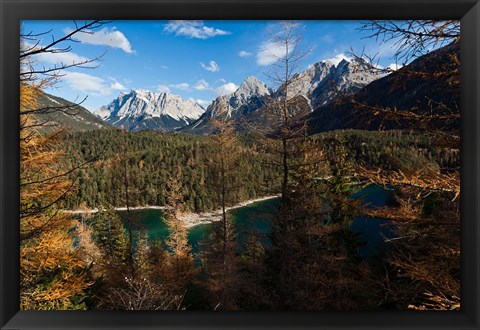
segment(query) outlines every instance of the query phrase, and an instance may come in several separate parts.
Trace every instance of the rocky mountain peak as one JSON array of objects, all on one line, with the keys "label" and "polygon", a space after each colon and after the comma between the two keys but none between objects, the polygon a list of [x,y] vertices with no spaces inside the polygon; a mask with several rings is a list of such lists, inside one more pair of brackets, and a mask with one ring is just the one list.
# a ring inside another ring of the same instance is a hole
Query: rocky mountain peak
[{"label": "rocky mountain peak", "polygon": [[321,62],[328,66],[329,66],[329,71],[312,89],[310,95],[311,107],[314,108],[326,104],[332,100],[339,94],[348,94],[356,92],[373,81],[380,78],[381,74],[370,67],[366,62],[361,59],[357,59],[351,60],[343,59],[335,66],[332,62],[328,61]]},{"label": "rocky mountain peak", "polygon": [[[330,62],[317,62],[309,67],[304,71],[293,76],[289,85],[288,97],[289,99],[300,95],[309,100],[312,92],[318,85],[321,82],[328,76],[334,67],[334,65]],[[279,94],[281,94],[283,90],[279,89]]]},{"label": "rocky mountain peak", "polygon": [[254,95],[262,96],[265,95],[269,95],[270,93],[268,86],[257,78],[253,76],[248,76],[241,84],[239,88],[233,93],[240,96],[242,94],[248,97]]},{"label": "rocky mountain peak", "polygon": [[142,89],[133,90],[128,93],[122,93],[110,103],[95,112],[96,115],[116,127],[122,127],[131,130],[149,129],[153,125],[148,125],[148,121],[160,123],[159,130],[173,130],[189,124],[197,119],[204,113],[204,109],[193,100],[185,100],[179,96],[165,92],[160,93]]}]

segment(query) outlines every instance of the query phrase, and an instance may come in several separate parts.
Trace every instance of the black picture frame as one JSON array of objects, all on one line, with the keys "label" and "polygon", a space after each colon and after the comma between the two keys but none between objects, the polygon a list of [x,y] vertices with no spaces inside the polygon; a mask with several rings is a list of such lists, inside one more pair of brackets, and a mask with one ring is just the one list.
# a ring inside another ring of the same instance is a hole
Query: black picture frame
[{"label": "black picture frame", "polygon": [[[0,250],[0,329],[220,329],[246,328],[251,329],[419,329],[479,329],[479,221],[480,155],[479,151],[480,111],[480,5],[477,0],[436,0],[406,1],[369,0],[363,1],[345,0],[329,1],[309,0],[176,0],[111,0],[94,1],[90,0],[0,0],[1,46],[0,173]],[[313,312],[275,311],[269,312],[230,312],[208,311],[159,312],[137,311],[130,312],[96,311],[19,311],[19,159],[19,76],[19,21],[26,19],[274,19],[297,19],[461,19],[461,186],[462,190],[461,205],[461,294],[462,306],[460,311]]]}]

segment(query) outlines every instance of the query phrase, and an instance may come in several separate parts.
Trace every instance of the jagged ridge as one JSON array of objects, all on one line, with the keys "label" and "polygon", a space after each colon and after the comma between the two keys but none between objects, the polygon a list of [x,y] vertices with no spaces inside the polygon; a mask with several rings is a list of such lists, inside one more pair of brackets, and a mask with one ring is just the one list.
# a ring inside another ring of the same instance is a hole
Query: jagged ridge
[{"label": "jagged ridge", "polygon": [[199,118],[205,111],[199,104],[192,100],[185,100],[177,95],[166,93],[157,93],[146,90],[133,90],[130,92],[121,94],[107,106],[103,107],[95,112],[97,116],[114,126],[118,128],[124,128],[128,130],[138,130],[151,129],[163,131],[171,131],[180,128],[193,122]]}]

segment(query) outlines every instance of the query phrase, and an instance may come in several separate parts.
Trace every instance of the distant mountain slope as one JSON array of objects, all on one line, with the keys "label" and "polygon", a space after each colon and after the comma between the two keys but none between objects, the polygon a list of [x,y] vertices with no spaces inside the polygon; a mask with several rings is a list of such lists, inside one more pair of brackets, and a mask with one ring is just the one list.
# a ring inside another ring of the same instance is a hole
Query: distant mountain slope
[{"label": "distant mountain slope", "polygon": [[[248,117],[251,113],[261,108],[267,103],[268,99],[272,92],[265,83],[253,76],[248,76],[235,92],[225,95],[217,97],[207,108],[205,112],[197,121],[190,125],[180,130],[185,133],[202,134],[210,133],[213,129],[211,119],[217,117],[221,113],[237,120],[239,125],[240,125],[244,117]],[[220,108],[224,106],[224,110]]]},{"label": "distant mountain slope", "polygon": [[221,104],[225,105],[227,115],[233,117],[237,117],[243,114],[246,114],[262,106],[266,100],[266,97],[270,96],[272,92],[265,83],[253,76],[248,76],[236,91],[230,94],[217,97],[207,109],[207,112],[213,116],[217,115]]},{"label": "distant mountain slope", "polygon": [[[310,111],[319,104],[323,105],[334,100],[339,93],[343,95],[355,92],[374,80],[378,79],[380,75],[367,69],[364,63],[357,61],[343,61],[336,65],[328,61],[319,62],[311,66],[306,70],[293,76],[288,86],[287,99],[295,99],[295,107]],[[192,124],[183,128],[182,132],[197,134],[208,134],[213,131],[210,119],[218,115],[220,103],[224,105],[226,113],[236,121],[238,129],[246,129],[244,123],[249,122],[254,125],[268,125],[268,122],[260,122],[264,117],[259,113],[271,100],[281,98],[285,92],[282,85],[275,93],[257,78],[249,76],[234,93],[222,96],[215,99],[201,118]]]},{"label": "distant mountain slope", "polygon": [[184,100],[180,96],[167,93],[158,93],[146,90],[133,90],[130,92],[121,94],[109,104],[96,111],[95,114],[113,126],[119,128],[124,128],[130,131],[145,130],[173,131],[189,124],[198,119],[205,111],[201,106],[194,101],[190,100]]},{"label": "distant mountain slope", "polygon": [[[316,107],[311,117],[309,126],[312,133],[332,130],[353,128],[375,130],[380,128],[385,129],[408,128],[418,124],[418,118],[408,117],[406,112],[416,115],[430,116],[434,114],[443,115],[442,119],[432,120],[422,123],[433,128],[448,129],[455,129],[459,127],[459,117],[454,118],[458,111],[460,99],[460,87],[455,81],[459,76],[459,64],[452,60],[452,55],[459,55],[460,48],[458,43],[443,47],[419,58],[408,65],[382,78],[372,82],[356,93],[337,102]],[[398,115],[391,115],[395,110]]]},{"label": "distant mountain slope", "polygon": [[[329,61],[323,61],[316,63],[304,71],[293,76],[288,87],[288,98],[300,96],[304,97],[308,102],[312,109],[328,103],[334,99],[340,94],[348,94],[356,92],[371,82],[382,77],[376,72],[371,70],[365,61],[358,59],[346,60],[344,59],[336,65]],[[280,88],[275,94],[276,98],[283,95],[283,88]]]},{"label": "distant mountain slope", "polygon": [[84,131],[110,127],[111,126],[104,122],[89,111],[83,107],[67,100],[43,92],[39,94],[38,100],[39,104],[37,108],[46,110],[35,114],[35,116],[41,123],[45,123],[47,125],[62,125],[73,131]]},{"label": "distant mountain slope", "polygon": [[313,109],[326,104],[337,98],[339,94],[348,95],[358,91],[370,83],[382,77],[380,73],[374,70],[371,70],[370,66],[362,59],[353,59],[348,61],[344,59],[336,65],[323,79],[322,78],[311,92],[310,96],[312,109]]}]

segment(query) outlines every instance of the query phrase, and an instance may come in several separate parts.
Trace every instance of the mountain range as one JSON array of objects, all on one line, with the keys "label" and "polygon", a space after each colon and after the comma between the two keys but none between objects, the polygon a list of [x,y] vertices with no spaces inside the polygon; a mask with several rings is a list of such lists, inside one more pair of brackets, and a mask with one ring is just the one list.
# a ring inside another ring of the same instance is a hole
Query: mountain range
[{"label": "mountain range", "polygon": [[185,100],[179,96],[165,92],[159,93],[146,90],[133,90],[130,92],[121,94],[109,104],[94,112],[97,116],[111,125],[118,128],[123,128],[130,131],[147,130],[171,131],[190,124],[199,118],[205,111],[199,104],[192,100]]},{"label": "mountain range", "polygon": [[258,110],[267,104],[269,99],[273,92],[267,85],[254,76],[248,76],[235,92],[217,97],[207,108],[204,114],[194,123],[181,129],[182,132],[196,134],[203,134],[213,132],[212,118],[217,118],[222,115],[232,118],[239,122],[243,117],[248,116],[253,112]]},{"label": "mountain range", "polygon": [[[343,60],[336,65],[329,61],[318,62],[302,72],[294,75],[290,80],[287,91],[287,100],[295,99],[297,106],[311,110],[320,105],[324,105],[334,100],[337,96],[353,93],[380,77],[377,71],[370,70],[367,64],[361,60]],[[255,77],[249,76],[234,93],[217,97],[207,109],[205,113],[194,123],[181,129],[182,132],[197,134],[211,133],[213,129],[210,120],[221,112],[219,107],[224,106],[223,111],[229,116],[237,120],[237,127],[240,129],[244,128],[243,122],[259,121],[258,112],[270,102],[283,96],[285,89],[282,85],[275,91]]]},{"label": "mountain range", "polygon": [[[96,111],[95,115],[114,127],[127,129],[131,131],[142,130],[154,130],[167,131],[180,130],[187,133],[202,134],[211,132],[211,118],[215,118],[221,112],[237,120],[240,128],[242,119],[250,119],[271,100],[282,96],[283,87],[279,86],[276,91],[254,76],[249,76],[240,85],[237,90],[230,94],[219,96],[205,109],[193,100],[184,100],[180,96],[164,92],[158,93],[146,90],[133,90],[128,93],[122,93],[109,104]],[[289,85],[287,98],[301,97],[310,109],[328,103],[340,93],[354,93],[372,81],[376,80],[380,76],[365,69],[365,65],[356,61],[343,60],[336,65],[328,61],[319,62],[311,66],[306,70],[293,76]]]},{"label": "mountain range", "polygon": [[[418,58],[406,66],[388,75],[380,74],[378,70],[374,70],[363,60],[343,60],[337,64],[327,61],[318,62],[292,77],[288,86],[287,99],[295,99],[295,103],[307,116],[310,133],[346,128],[363,129],[391,129],[408,127],[413,123],[405,117],[400,120],[398,118],[388,119],[388,110],[400,113],[406,110],[411,114],[451,114],[452,110],[457,111],[460,98],[460,89],[454,78],[455,72],[459,73],[459,63],[451,60],[453,56],[459,57],[459,43],[443,47]],[[113,126],[131,131],[142,130],[177,131],[194,134],[208,134],[213,132],[212,119],[224,114],[234,119],[239,130],[246,130],[245,122],[260,121],[262,110],[273,100],[280,98],[285,90],[284,86],[278,86],[275,90],[253,76],[248,76],[233,93],[217,97],[206,109],[193,100],[185,100],[180,96],[164,92],[160,93],[146,90],[133,90],[127,93],[122,93],[107,105],[92,113],[80,106],[75,107],[76,111],[72,117],[65,113],[42,113],[37,115],[44,121],[63,123],[77,130],[87,130]],[[41,106],[50,107],[75,104],[58,97],[47,94],[41,94]],[[453,116],[448,119],[429,123],[434,126],[446,129],[459,127],[459,116]],[[435,74],[440,71],[446,73],[442,75]]]}]

